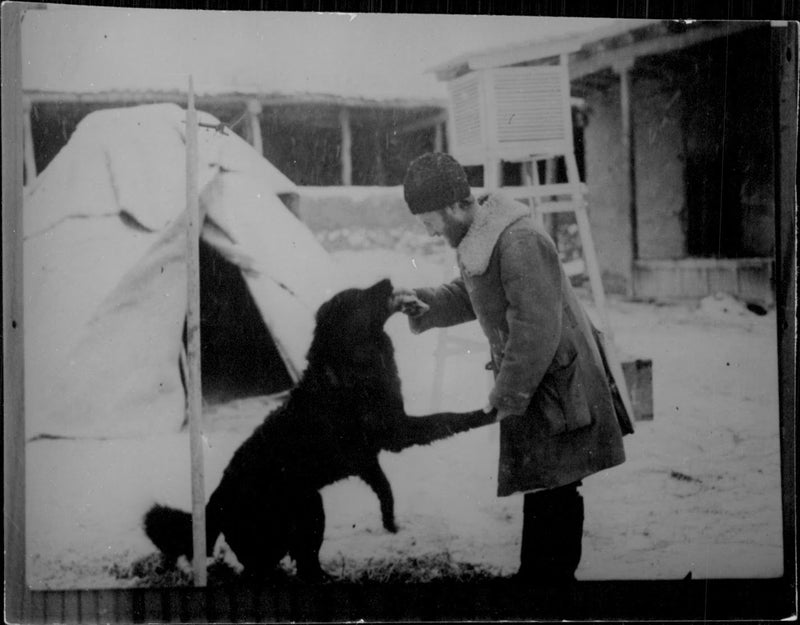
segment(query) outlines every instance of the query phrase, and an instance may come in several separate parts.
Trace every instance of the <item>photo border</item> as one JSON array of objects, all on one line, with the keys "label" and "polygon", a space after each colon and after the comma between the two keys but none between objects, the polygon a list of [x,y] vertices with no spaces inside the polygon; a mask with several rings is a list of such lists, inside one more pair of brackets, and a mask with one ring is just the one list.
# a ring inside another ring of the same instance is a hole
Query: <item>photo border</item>
[{"label": "photo border", "polygon": [[[776,294],[778,328],[784,566],[784,577],[773,579],[654,581],[580,581],[571,589],[521,587],[505,581],[466,584],[436,583],[375,586],[346,584],[315,587],[193,588],[30,591],[25,582],[24,402],[21,215],[22,203],[22,112],[20,22],[23,12],[35,4],[7,3],[2,6],[3,312],[5,520],[6,621],[13,622],[96,621],[113,622],[268,620],[421,620],[570,619],[575,620],[624,619],[684,619],[697,620],[780,619],[796,615],[796,422],[796,222],[797,60],[798,23],[772,29],[772,55],[776,65],[773,85],[774,105],[778,115],[775,122]],[[144,7],[143,3],[122,3],[116,6]],[[618,17],[671,17],[651,14]],[[560,13],[552,16],[590,17]],[[315,3],[314,10],[322,10],[322,3]],[[341,2],[333,10],[346,9]]]}]

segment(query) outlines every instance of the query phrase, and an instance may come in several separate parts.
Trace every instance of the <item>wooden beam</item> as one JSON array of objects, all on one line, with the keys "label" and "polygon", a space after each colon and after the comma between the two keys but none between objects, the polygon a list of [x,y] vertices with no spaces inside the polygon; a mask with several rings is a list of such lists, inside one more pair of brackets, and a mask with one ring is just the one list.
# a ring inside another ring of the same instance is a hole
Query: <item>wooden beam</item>
[{"label": "wooden beam", "polygon": [[259,117],[262,111],[262,107],[259,101],[255,99],[249,99],[247,105],[249,128],[249,133],[251,138],[251,142],[254,148],[259,154],[263,156],[263,142]]},{"label": "wooden beam", "polygon": [[30,186],[36,178],[37,174],[32,132],[31,115],[31,103],[28,97],[23,97],[23,136],[25,172],[25,186]]},{"label": "wooden beam", "polygon": [[448,113],[446,110],[432,116],[410,122],[402,125],[395,130],[396,135],[405,134],[435,127],[448,121]]},{"label": "wooden beam", "polygon": [[435,128],[433,146],[433,152],[444,152],[444,136],[445,132],[443,126],[445,122],[436,124]]},{"label": "wooden beam", "polygon": [[657,37],[634,43],[622,48],[614,48],[595,53],[586,53],[578,52],[570,56],[569,69],[570,80],[575,80],[584,76],[608,69],[620,64],[630,64],[640,57],[665,54],[724,37],[731,36],[756,27],[759,23],[730,21],[719,25],[700,26],[684,33]]},{"label": "wooden beam", "polygon": [[340,158],[341,164],[341,177],[342,185],[349,186],[352,184],[352,131],[351,131],[349,110],[343,106],[340,110],[339,117],[341,133]]},{"label": "wooden beam", "polygon": [[187,390],[187,407],[190,432],[192,511],[194,585],[202,587],[206,585],[206,562],[205,509],[202,416],[200,309],[199,239],[202,222],[199,203],[198,171],[197,118],[194,101],[193,80],[189,76],[188,103],[186,115],[186,166],[187,224],[187,312],[186,316],[187,366],[186,378]]},{"label": "wooden beam", "polygon": [[[798,52],[798,23],[794,22],[783,26],[772,26],[771,31],[771,51],[773,118],[774,176],[774,192],[776,227],[775,291],[779,354],[779,398],[780,402],[783,545],[796,545],[796,454],[795,450],[797,395],[796,377],[797,357],[796,329],[797,325],[797,251],[796,242],[797,220]],[[784,548],[784,575],[797,570],[796,549]]]},{"label": "wooden beam", "polygon": [[[248,93],[225,93],[196,95],[196,103],[199,109],[209,105],[242,105],[252,98],[256,99],[264,106],[328,105],[332,107],[340,107],[345,106],[352,109],[378,109],[391,110],[396,109],[443,108],[447,106],[447,98],[403,98],[373,99],[322,94],[289,94],[250,92]],[[186,99],[186,92],[179,90],[143,90],[121,89],[91,93],[62,91],[26,90],[25,94],[29,96],[34,104],[43,103],[80,103],[95,104],[173,102],[184,105]]]},{"label": "wooden beam", "polygon": [[[573,197],[586,195],[587,191],[587,185],[579,182],[570,183],[536,184],[536,181],[531,177],[532,184],[516,186],[507,186],[503,187],[504,193],[513,195],[515,197],[524,197],[536,199],[553,196],[569,196]],[[533,167],[537,165],[534,162]],[[535,170],[532,175],[535,175]]]},{"label": "wooden beam", "polygon": [[[635,162],[635,127],[631,95],[631,71],[632,64],[622,64],[615,67],[620,77],[621,132],[622,160],[622,169],[627,182],[629,195],[627,211],[629,217],[631,252],[631,278],[633,274],[634,263],[638,256],[638,238],[636,192],[637,192]],[[631,279],[628,284],[629,295],[633,295],[633,284]]]},{"label": "wooden beam", "polygon": [[2,232],[3,336],[4,458],[5,486],[4,490],[5,612],[6,622],[31,622],[30,614],[25,614],[26,606],[30,606],[31,594],[26,585],[25,530],[25,457],[23,312],[23,277],[22,264],[23,250],[22,221],[23,204],[22,119],[22,98],[21,21],[25,5],[18,3],[7,3],[2,6],[2,73],[3,79],[2,98],[2,170],[3,174],[2,197],[3,215]]}]

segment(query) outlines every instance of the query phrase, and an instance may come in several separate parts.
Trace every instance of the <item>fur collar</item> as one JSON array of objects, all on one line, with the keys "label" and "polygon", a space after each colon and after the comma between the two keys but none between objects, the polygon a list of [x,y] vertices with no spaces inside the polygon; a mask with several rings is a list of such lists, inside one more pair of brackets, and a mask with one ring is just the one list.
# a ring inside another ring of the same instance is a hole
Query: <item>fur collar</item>
[{"label": "fur collar", "polygon": [[487,270],[493,250],[501,233],[510,225],[523,217],[531,215],[528,207],[507,197],[500,193],[493,193],[478,199],[479,206],[472,224],[457,248],[459,263],[467,276],[481,275]]}]

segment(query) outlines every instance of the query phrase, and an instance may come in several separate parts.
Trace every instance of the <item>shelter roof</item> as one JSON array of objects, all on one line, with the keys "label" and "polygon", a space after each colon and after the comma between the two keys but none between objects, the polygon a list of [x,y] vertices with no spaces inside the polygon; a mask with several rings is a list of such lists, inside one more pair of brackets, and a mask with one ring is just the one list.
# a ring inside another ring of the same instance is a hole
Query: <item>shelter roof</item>
[{"label": "shelter roof", "polygon": [[632,62],[639,57],[646,56],[684,49],[703,42],[735,34],[763,24],[757,21],[719,22],[688,20],[663,21],[659,20],[632,20],[620,19],[605,27],[586,31],[468,52],[428,69],[441,81],[446,81],[473,70],[495,67],[543,62],[561,55],[567,55],[571,79],[581,78],[595,72]]}]

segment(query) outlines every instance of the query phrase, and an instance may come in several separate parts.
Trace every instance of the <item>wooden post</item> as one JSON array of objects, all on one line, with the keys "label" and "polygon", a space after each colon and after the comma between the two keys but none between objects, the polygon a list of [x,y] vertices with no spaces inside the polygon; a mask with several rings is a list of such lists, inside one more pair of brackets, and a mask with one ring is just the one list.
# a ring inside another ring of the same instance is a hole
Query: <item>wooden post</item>
[{"label": "wooden post", "polygon": [[26,6],[21,3],[9,3],[2,6],[2,74],[3,78],[2,101],[2,201],[3,211],[2,248],[3,331],[4,455],[5,482],[4,495],[4,523],[6,622],[31,622],[31,615],[25,613],[32,596],[26,585],[25,530],[25,453],[23,315],[23,273],[22,268],[23,246],[22,223],[23,200],[22,125],[22,102],[21,19]]},{"label": "wooden post", "polygon": [[630,227],[631,255],[631,275],[628,285],[628,295],[633,297],[633,277],[635,273],[635,262],[638,258],[638,231],[636,197],[637,192],[635,162],[635,133],[632,102],[631,101],[631,75],[630,71],[633,65],[633,60],[623,65],[616,66],[615,70],[619,73],[620,79],[621,120],[622,127],[621,140],[623,154],[622,165],[627,178],[629,193],[629,200],[628,211]]},{"label": "wooden post", "polygon": [[263,143],[259,118],[262,111],[261,103],[255,99],[250,99],[247,104],[248,117],[249,123],[249,130],[252,140],[252,145],[257,152],[263,156]]},{"label": "wooden post", "polygon": [[375,173],[374,180],[370,183],[382,186],[386,184],[386,172],[383,155],[385,132],[381,128],[376,128],[373,135],[374,140],[373,142],[375,153]]},{"label": "wooden post", "polygon": [[352,135],[351,131],[349,110],[343,106],[340,110],[339,117],[341,132],[341,151],[340,155],[341,163],[341,179],[342,185],[347,186],[352,185]]},{"label": "wooden post", "polygon": [[444,134],[442,126],[442,123],[437,123],[434,127],[434,139],[433,152],[443,152],[444,146]]},{"label": "wooden post", "polygon": [[[796,329],[797,325],[797,249],[796,244],[797,216],[798,58],[798,26],[796,22],[789,22],[784,26],[772,26],[771,31],[774,173],[774,185],[776,232],[775,294],[779,352],[778,357],[780,414],[783,533],[784,546],[796,544],[796,480],[790,476],[796,475],[796,454],[795,450],[797,397],[796,375],[797,361]],[[788,580],[790,572],[797,570],[796,549],[784,548],[784,574]]]},{"label": "wooden post", "polygon": [[187,333],[187,406],[190,435],[192,502],[193,558],[194,582],[196,586],[206,586],[205,502],[202,427],[202,396],[201,373],[199,243],[201,220],[199,205],[198,172],[197,115],[195,110],[193,81],[190,75],[188,90],[188,102],[186,118],[186,151],[187,233],[187,313],[186,317]]},{"label": "wooden post", "polygon": [[36,178],[37,174],[33,141],[31,119],[31,101],[26,96],[23,100],[23,131],[24,135],[23,139],[24,149],[25,177],[25,186],[30,186]]},{"label": "wooden post", "polygon": [[483,171],[483,187],[488,191],[494,191],[500,188],[503,184],[502,165],[502,160],[488,156],[484,162]]}]

